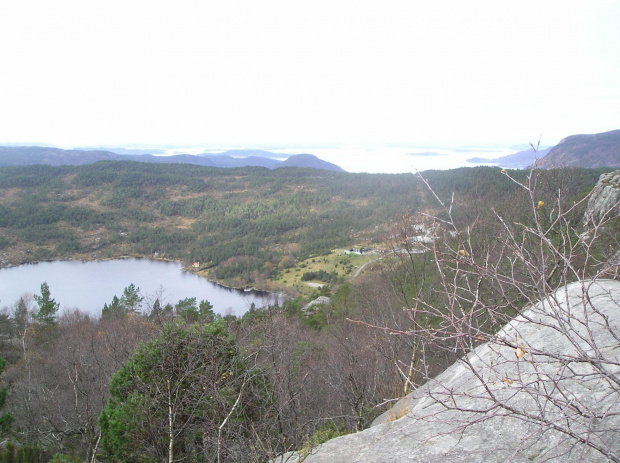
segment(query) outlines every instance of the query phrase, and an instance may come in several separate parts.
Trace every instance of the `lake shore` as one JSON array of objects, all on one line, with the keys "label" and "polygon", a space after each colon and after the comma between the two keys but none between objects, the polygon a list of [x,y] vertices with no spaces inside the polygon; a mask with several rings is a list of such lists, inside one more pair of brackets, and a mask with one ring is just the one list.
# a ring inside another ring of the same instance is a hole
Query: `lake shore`
[{"label": "lake shore", "polygon": [[132,284],[140,289],[140,293],[144,298],[144,310],[148,313],[149,308],[157,299],[162,304],[175,304],[180,300],[194,297],[197,301],[206,300],[212,303],[218,313],[240,315],[244,313],[254,304],[259,307],[282,299],[282,294],[254,291],[246,291],[223,286],[187,270],[182,263],[175,261],[128,256],[116,259],[62,260],[39,262],[34,265],[23,265],[0,269],[0,297],[3,307],[10,307],[24,295],[37,294],[43,281],[48,284],[54,298],[66,309],[77,308],[98,316],[104,304],[111,302],[114,296],[121,297],[124,288]]},{"label": "lake shore", "polygon": [[209,276],[207,271],[201,268],[196,268],[188,263],[178,259],[170,259],[160,256],[147,256],[136,254],[125,254],[120,255],[100,257],[96,255],[90,255],[78,254],[71,256],[65,256],[53,259],[29,260],[16,263],[4,264],[0,264],[0,269],[18,267],[24,265],[35,265],[40,263],[63,262],[102,262],[129,259],[139,259],[180,264],[184,271],[195,275],[211,283],[228,290],[241,291],[249,293],[265,295],[273,295],[276,300],[282,300],[292,296],[288,292],[294,291],[294,288],[282,287],[275,289],[271,287],[262,288],[234,286],[223,281],[219,281]]}]

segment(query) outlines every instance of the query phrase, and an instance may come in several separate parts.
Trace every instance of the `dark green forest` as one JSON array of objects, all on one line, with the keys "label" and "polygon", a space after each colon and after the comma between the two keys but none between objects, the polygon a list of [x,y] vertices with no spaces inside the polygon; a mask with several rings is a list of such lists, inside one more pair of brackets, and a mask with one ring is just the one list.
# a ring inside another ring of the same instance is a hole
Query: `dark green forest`
[{"label": "dark green forest", "polygon": [[[282,262],[327,254],[335,247],[374,243],[384,254],[360,276],[349,281],[330,271],[306,271],[301,278],[326,281],[309,296],[295,295],[265,308],[252,307],[242,318],[215,316],[208,301],[185,299],[172,306],[141,299],[132,283],[95,317],[76,310],[60,314],[53,289],[42,283],[40,294],[14,302],[0,317],[0,354],[4,360],[0,398],[0,429],[6,442],[0,451],[0,461],[39,462],[267,461],[293,449],[303,455],[328,438],[365,429],[398,399],[427,381],[489,336],[527,304],[569,279],[597,275],[617,279],[603,264],[618,250],[619,220],[599,225],[595,239],[584,243],[580,229],[587,197],[602,171],[583,169],[502,172],[494,167],[423,172],[421,176],[335,173],[310,169],[215,169],[192,166],[105,162],[76,168],[36,166],[0,169],[0,255],[4,264],[68,257],[99,258],[133,254],[199,262],[222,281],[268,286],[289,265]],[[463,308],[458,312],[475,331],[453,336],[455,299]],[[424,243],[412,240],[423,223],[432,239]],[[305,307],[319,296],[328,296],[332,303]],[[477,297],[472,306],[470,281]]]},{"label": "dark green forest", "polygon": [[[269,169],[256,167],[223,169],[186,165],[163,165],[132,162],[101,162],[91,165],[54,167],[42,165],[0,168],[0,264],[4,266],[34,261],[68,258],[95,259],[127,256],[158,257],[190,263],[197,262],[210,278],[233,286],[272,289],[282,269],[282,258],[300,260],[328,253],[334,248],[364,243],[381,243],[390,227],[404,215],[417,211],[435,210],[435,200],[417,176],[410,174],[357,174],[298,168]],[[424,172],[424,176],[445,202],[455,192],[458,203],[467,205],[467,210],[510,197],[519,188],[495,168],[479,168]],[[576,169],[561,174],[565,195],[576,195],[592,187],[602,170]],[[556,181],[554,171],[541,172],[541,185]],[[517,178],[526,174],[514,171]]]}]

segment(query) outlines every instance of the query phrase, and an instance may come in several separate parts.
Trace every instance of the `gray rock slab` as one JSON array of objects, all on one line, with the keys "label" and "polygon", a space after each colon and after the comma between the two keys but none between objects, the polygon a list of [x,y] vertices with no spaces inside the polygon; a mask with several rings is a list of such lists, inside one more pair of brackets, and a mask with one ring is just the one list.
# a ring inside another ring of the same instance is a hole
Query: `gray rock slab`
[{"label": "gray rock slab", "polygon": [[605,216],[612,218],[620,214],[620,170],[608,173],[602,174],[590,197],[588,203],[584,216],[583,225],[586,227],[601,220]]},{"label": "gray rock slab", "polygon": [[[466,357],[397,403],[394,408],[381,416],[367,430],[328,441],[305,455],[291,453],[281,456],[278,461],[317,463],[358,462],[505,462],[580,461],[595,462],[612,461],[620,455],[620,281],[599,280],[571,284],[554,292],[510,322],[490,341],[479,346]],[[591,447],[598,446],[607,456]]]}]

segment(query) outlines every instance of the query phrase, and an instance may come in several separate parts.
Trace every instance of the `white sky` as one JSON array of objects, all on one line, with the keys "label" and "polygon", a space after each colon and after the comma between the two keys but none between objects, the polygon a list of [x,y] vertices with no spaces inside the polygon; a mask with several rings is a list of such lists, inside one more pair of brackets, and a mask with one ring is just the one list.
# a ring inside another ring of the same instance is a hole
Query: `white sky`
[{"label": "white sky", "polygon": [[172,1],[96,0],[7,0],[0,2],[0,142],[44,142],[66,147],[102,144],[235,144],[402,144],[437,146],[528,143],[542,135],[542,144],[551,145],[571,134],[601,132],[620,128],[620,0],[455,1],[273,0]]}]

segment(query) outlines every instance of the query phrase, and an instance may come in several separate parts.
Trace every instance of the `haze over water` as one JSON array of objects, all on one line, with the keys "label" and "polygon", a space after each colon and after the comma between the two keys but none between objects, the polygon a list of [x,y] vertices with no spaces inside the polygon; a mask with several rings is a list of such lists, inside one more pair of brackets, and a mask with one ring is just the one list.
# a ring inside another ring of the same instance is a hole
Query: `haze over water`
[{"label": "haze over water", "polygon": [[463,167],[474,167],[481,164],[467,162],[468,159],[477,157],[491,159],[508,155],[527,149],[526,144],[519,147],[466,147],[458,148],[378,145],[356,146],[317,145],[313,146],[249,145],[224,145],[216,147],[194,147],[164,148],[166,155],[183,154],[199,154],[207,152],[214,155],[226,152],[230,150],[251,150],[258,149],[273,153],[282,155],[281,161],[295,154],[312,154],[323,160],[337,165],[348,172],[359,173],[408,173],[433,169],[438,169],[442,170]]},{"label": "haze over water", "polygon": [[366,147],[360,148],[334,147],[318,148],[305,151],[301,149],[293,149],[292,153],[301,153],[308,152],[315,155],[321,159],[335,164],[349,172],[386,173],[404,173],[436,169],[450,169],[462,167],[474,167],[479,164],[467,162],[467,159],[475,157],[493,158],[515,153],[519,150],[511,149],[486,149],[482,148],[460,149],[423,147]]}]

